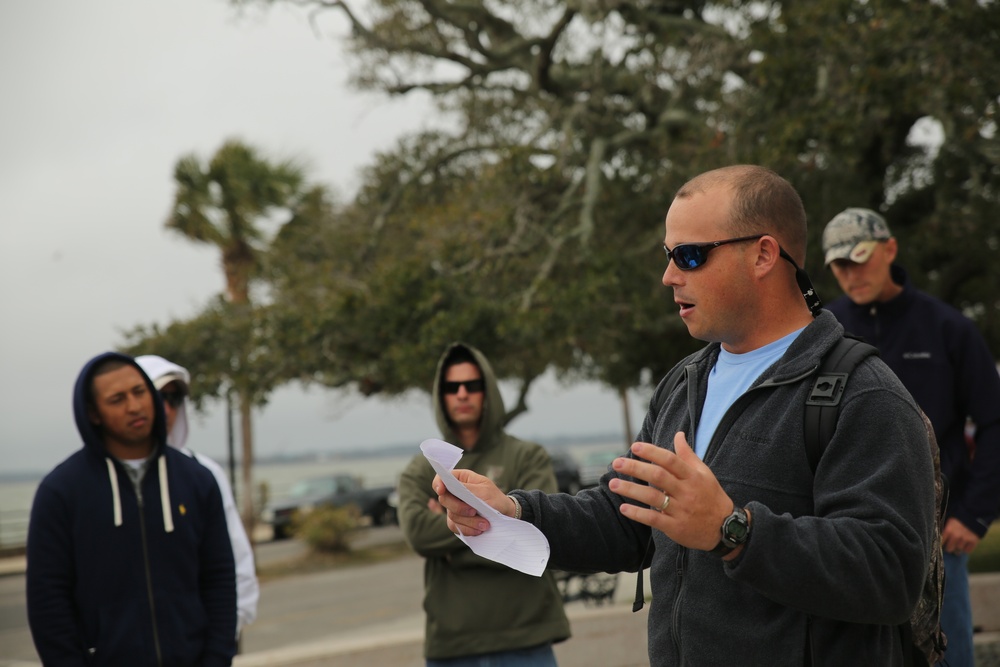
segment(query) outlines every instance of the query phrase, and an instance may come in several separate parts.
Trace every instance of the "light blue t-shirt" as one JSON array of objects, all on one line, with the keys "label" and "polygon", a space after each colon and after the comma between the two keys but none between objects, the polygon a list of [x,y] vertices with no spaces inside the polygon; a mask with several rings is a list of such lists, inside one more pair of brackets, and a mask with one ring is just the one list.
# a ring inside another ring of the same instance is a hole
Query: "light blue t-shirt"
[{"label": "light blue t-shirt", "polygon": [[703,458],[712,437],[723,416],[732,404],[746,391],[761,374],[778,360],[803,330],[800,329],[765,346],[744,354],[734,354],[722,349],[715,365],[709,374],[707,396],[702,411],[695,438],[694,449],[699,458]]}]

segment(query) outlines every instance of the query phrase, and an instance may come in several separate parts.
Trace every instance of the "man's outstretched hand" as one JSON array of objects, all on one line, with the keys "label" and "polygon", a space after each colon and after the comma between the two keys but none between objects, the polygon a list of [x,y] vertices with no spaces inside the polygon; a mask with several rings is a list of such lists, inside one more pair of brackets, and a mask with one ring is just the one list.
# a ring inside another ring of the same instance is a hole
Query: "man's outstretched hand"
[{"label": "man's outstretched hand", "polygon": [[623,503],[620,507],[621,513],[628,518],[661,531],[678,544],[700,550],[710,550],[719,543],[721,522],[733,511],[733,502],[723,489],[712,472],[692,450],[682,432],[675,434],[673,452],[649,443],[635,442],[630,449],[637,458],[616,458],[611,465],[616,472],[646,482],[641,484],[618,478],[611,479],[609,485],[612,491],[640,504]]},{"label": "man's outstretched hand", "polygon": [[[477,513],[475,509],[449,492],[440,477],[436,475],[432,483],[432,488],[438,495],[438,502],[446,510],[448,527],[453,532],[468,536],[477,536],[489,529],[489,522]],[[488,478],[470,470],[458,469],[451,472],[461,482],[476,496],[498,511],[513,518],[515,512],[514,502],[509,498]]]}]

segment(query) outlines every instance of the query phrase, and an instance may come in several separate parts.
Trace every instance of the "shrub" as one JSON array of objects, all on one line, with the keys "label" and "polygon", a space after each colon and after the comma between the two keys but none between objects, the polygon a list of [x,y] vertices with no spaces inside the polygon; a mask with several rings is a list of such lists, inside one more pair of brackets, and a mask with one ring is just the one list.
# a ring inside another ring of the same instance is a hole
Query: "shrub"
[{"label": "shrub", "polygon": [[350,551],[349,536],[359,525],[360,513],[356,507],[352,505],[340,508],[328,507],[318,507],[305,514],[296,513],[292,523],[293,533],[307,544],[314,551],[324,553],[342,553]]},{"label": "shrub", "polygon": [[990,572],[1000,572],[1000,523],[994,523],[976,548],[970,556],[969,569],[971,573]]},{"label": "shrub", "polygon": [[263,521],[262,515],[264,510],[270,501],[270,485],[266,480],[259,483],[257,489],[257,496],[254,502],[254,515],[255,521],[259,522]]}]

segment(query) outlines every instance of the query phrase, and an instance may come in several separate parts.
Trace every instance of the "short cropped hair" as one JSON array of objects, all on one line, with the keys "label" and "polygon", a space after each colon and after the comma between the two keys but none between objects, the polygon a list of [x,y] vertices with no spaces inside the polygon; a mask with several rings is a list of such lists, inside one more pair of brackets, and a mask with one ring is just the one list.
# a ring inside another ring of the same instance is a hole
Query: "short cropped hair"
[{"label": "short cropped hair", "polygon": [[459,344],[452,347],[445,359],[442,365],[441,378],[443,380],[448,369],[452,366],[463,363],[469,363],[477,367],[482,375],[482,370],[472,351],[463,345]]},{"label": "short cropped hair", "polygon": [[734,236],[744,236],[761,233],[772,234],[801,267],[805,262],[807,238],[806,229],[806,214],[801,198],[790,183],[775,172],[765,167],[754,165],[734,165],[706,172],[692,179],[677,191],[676,198],[686,198],[718,186],[727,185],[735,192],[729,225]]},{"label": "short cropped hair", "polygon": [[113,358],[109,358],[95,365],[90,374],[89,379],[85,387],[85,399],[88,405],[96,408],[96,402],[93,388],[95,379],[99,376],[107,373],[115,371],[123,367],[132,365],[121,359]]}]

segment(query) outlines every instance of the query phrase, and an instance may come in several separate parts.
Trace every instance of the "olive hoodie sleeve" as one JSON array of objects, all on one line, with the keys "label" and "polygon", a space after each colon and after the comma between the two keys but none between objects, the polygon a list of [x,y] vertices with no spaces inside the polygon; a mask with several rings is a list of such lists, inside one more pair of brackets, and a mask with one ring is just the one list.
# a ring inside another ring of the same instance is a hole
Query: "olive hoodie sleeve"
[{"label": "olive hoodie sleeve", "polygon": [[437,498],[430,486],[434,476],[433,469],[422,454],[418,454],[408,465],[400,476],[399,487],[399,521],[405,537],[411,548],[423,557],[431,557],[447,555],[468,548],[448,529],[445,514],[431,511],[428,507],[428,500]]},{"label": "olive hoodie sleeve", "polygon": [[539,445],[528,444],[525,448],[523,455],[519,457],[518,469],[515,473],[515,480],[511,488],[522,489],[537,489],[546,493],[557,493],[558,485],[552,465],[551,458],[544,448]]}]

